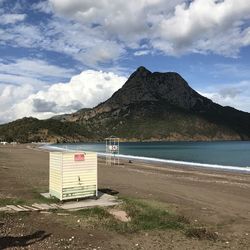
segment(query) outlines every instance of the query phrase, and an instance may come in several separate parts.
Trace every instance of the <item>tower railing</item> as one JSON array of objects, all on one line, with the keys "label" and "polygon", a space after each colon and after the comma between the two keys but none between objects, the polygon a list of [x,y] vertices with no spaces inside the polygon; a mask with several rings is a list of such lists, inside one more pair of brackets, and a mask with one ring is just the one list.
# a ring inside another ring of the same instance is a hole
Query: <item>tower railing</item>
[{"label": "tower railing", "polygon": [[114,136],[109,136],[111,137],[105,138],[106,144],[106,165],[119,165],[120,162],[119,157],[119,148],[120,140],[119,138]]}]

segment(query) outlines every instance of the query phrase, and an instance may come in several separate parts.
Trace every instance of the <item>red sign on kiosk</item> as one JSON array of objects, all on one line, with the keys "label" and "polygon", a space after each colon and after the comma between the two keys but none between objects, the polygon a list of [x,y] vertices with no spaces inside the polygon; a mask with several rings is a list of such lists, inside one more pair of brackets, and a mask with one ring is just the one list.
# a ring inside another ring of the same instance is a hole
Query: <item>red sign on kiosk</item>
[{"label": "red sign on kiosk", "polygon": [[85,155],[83,154],[75,154],[74,156],[74,160],[77,161],[84,161],[85,159]]}]

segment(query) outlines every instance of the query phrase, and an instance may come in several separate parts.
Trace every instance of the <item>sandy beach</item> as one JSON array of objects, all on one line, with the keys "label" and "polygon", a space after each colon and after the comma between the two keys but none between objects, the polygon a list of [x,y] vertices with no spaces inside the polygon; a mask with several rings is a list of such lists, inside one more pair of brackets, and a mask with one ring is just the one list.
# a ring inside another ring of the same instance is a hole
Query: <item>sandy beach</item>
[{"label": "sandy beach", "polygon": [[[180,232],[172,231],[162,231],[142,232],[128,235],[92,229],[68,228],[62,220],[50,214],[31,214],[26,217],[18,218],[1,215],[0,224],[1,235],[0,240],[0,249],[18,249],[6,243],[7,236],[18,237],[40,231],[44,232],[45,237],[31,245],[28,249],[42,249],[49,247],[53,249],[64,249],[57,242],[65,238],[69,238],[74,235],[74,245],[71,249],[110,249],[249,249],[250,245],[250,175],[241,173],[221,171],[209,169],[203,169],[178,165],[160,164],[155,164],[147,162],[122,160],[120,166],[106,166],[104,159],[98,158],[99,188],[116,190],[119,195],[145,199],[164,203],[172,211],[189,219],[192,224],[203,225],[218,233],[219,237],[218,242],[188,238]],[[14,146],[0,146],[0,199],[11,198],[26,200],[33,199],[37,193],[48,191],[49,171],[49,156],[47,152],[33,145],[18,145]]]}]

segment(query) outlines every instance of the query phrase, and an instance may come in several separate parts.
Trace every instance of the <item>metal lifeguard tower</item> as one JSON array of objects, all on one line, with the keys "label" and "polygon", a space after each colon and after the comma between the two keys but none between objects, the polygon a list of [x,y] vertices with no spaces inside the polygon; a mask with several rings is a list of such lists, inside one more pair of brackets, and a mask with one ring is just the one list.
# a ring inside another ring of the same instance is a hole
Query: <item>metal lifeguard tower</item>
[{"label": "metal lifeguard tower", "polygon": [[111,137],[105,138],[106,144],[106,165],[119,165],[119,148],[120,138],[113,136],[109,136]]}]

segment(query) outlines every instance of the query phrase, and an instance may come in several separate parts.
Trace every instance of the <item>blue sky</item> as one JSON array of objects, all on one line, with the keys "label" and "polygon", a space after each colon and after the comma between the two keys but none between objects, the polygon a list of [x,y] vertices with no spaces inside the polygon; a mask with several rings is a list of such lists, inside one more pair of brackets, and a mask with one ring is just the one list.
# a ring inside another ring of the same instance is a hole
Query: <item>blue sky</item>
[{"label": "blue sky", "polygon": [[178,72],[188,81],[189,85],[202,94],[223,105],[228,105],[250,113],[250,6],[247,0],[195,0],[191,1],[179,0],[139,0],[135,1],[109,0],[48,0],[44,1],[6,0],[0,0],[0,123],[11,121],[24,116],[33,116],[43,119],[57,114],[73,112],[84,107],[92,107],[111,96],[113,92],[122,86],[128,77],[137,67],[142,65],[153,71],[167,72],[172,71]]}]

